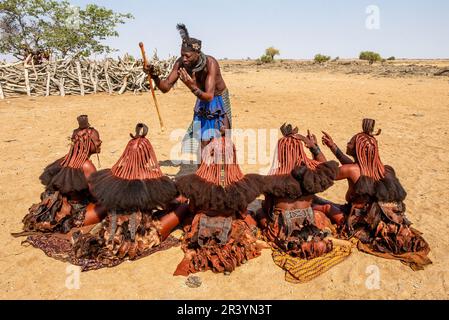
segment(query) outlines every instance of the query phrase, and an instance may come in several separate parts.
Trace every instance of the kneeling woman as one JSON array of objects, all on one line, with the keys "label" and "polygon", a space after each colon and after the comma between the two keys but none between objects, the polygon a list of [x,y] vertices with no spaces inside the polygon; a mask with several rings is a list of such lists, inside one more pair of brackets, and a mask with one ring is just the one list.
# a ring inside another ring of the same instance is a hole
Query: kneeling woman
[{"label": "kneeling woman", "polygon": [[85,234],[74,234],[74,256],[81,262],[83,258],[89,260],[93,268],[105,266],[113,266],[127,259],[135,259],[148,254],[149,250],[153,252],[158,250],[159,246],[179,223],[187,208],[178,205],[176,201],[177,191],[174,182],[164,175],[161,170],[151,143],[146,137],[148,130],[147,126],[143,124],[137,124],[135,136],[131,134],[131,139],[121,157],[111,169],[102,170],[93,174],[89,180],[94,195],[107,212],[107,216],[99,229]]},{"label": "kneeling woman", "polygon": [[255,236],[257,230],[256,223],[248,212],[247,207],[261,192],[263,180],[261,176],[253,174],[244,175],[236,161],[235,147],[230,138],[221,137],[214,139],[203,149],[202,162],[196,173],[178,178],[176,182],[179,192],[189,200],[189,206],[192,214],[184,223],[185,234],[182,245],[185,256],[175,271],[175,275],[185,275],[201,271],[212,270],[213,272],[229,274],[237,267],[249,260],[260,255],[261,247]]},{"label": "kneeling woman", "polygon": [[[323,155],[317,149],[310,136],[306,137],[299,135],[297,128],[293,129],[291,125],[285,125],[280,128],[283,136],[278,142],[275,160],[268,176],[265,177],[265,199],[262,206],[257,215],[264,236],[273,247],[294,257],[305,259],[312,259],[323,255],[331,251],[333,247],[331,240],[324,239],[331,233],[332,228],[331,223],[323,213],[312,209],[312,200],[315,193],[322,192],[332,186],[338,171],[338,164],[334,161],[327,162]],[[312,148],[316,160],[308,158],[303,147],[303,141]]]},{"label": "kneeling woman", "polygon": [[413,228],[405,213],[405,203],[406,193],[398,179],[392,167],[383,164],[379,155],[378,143],[374,133],[375,120],[365,118],[362,125],[363,131],[355,135],[347,145],[347,154],[355,159],[353,161],[342,153],[326,132],[322,140],[335,154],[342,164],[339,170],[337,180],[347,179],[349,187],[346,196],[347,204],[342,206],[336,205],[319,198],[316,199],[316,207],[328,212],[335,222],[339,223],[342,236],[347,237],[357,237],[360,241],[358,246],[361,250],[372,254],[391,259],[398,259],[415,270],[422,269],[431,262],[427,256],[430,250],[429,246],[422,236],[420,232]]},{"label": "kneeling woman", "polygon": [[27,214],[23,219],[23,234],[30,232],[52,232],[67,233],[73,228],[87,225],[99,222],[103,216],[100,207],[94,205],[94,200],[90,193],[87,179],[97,170],[90,160],[90,156],[100,152],[102,142],[96,129],[90,126],[87,115],[82,115],[77,118],[80,127],[74,130],[71,139],[71,146],[67,155],[47,166],[39,179],[45,187],[45,191],[41,195],[41,202],[32,206]]}]

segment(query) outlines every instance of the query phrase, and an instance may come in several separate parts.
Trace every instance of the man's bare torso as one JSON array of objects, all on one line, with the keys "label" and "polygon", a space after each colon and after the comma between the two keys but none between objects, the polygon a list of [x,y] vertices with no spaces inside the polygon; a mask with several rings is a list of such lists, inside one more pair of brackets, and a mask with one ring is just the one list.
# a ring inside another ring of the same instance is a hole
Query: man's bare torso
[{"label": "man's bare torso", "polygon": [[[214,57],[206,55],[207,60],[206,67],[201,71],[195,73],[196,82],[199,88],[204,91],[206,90],[205,86],[206,80],[208,73],[212,64],[216,65],[217,69],[215,80],[215,89],[214,94],[215,96],[220,95],[225,91],[226,85],[222,76],[218,61]],[[177,62],[178,68],[182,66],[180,58]],[[190,76],[193,76],[190,70],[187,70]]]}]

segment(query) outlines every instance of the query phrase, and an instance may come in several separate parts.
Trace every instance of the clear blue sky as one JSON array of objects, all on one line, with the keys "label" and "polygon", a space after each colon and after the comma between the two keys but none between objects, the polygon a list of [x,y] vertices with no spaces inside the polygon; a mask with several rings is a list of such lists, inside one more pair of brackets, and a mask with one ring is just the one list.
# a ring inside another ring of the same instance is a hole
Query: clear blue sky
[{"label": "clear blue sky", "polygon": [[[127,52],[139,57],[138,41],[144,41],[149,53],[154,47],[158,49],[159,56],[163,58],[170,54],[179,55],[180,38],[175,27],[179,21],[186,24],[192,37],[203,40],[203,51],[218,58],[258,58],[266,47],[273,45],[281,51],[281,58],[308,59],[319,53],[346,58],[357,57],[361,50],[373,50],[385,57],[394,55],[398,58],[449,58],[449,0],[414,1],[410,0],[319,0],[315,1],[273,0],[186,0],[157,1],[133,0],[70,0],[73,5],[84,6],[88,3],[95,3],[112,9],[116,11],[133,13],[135,19],[119,27],[120,37],[106,40],[108,44],[119,50],[120,54]],[[377,5],[380,10],[380,30],[368,30],[364,24],[368,15],[365,11],[368,5]]]}]

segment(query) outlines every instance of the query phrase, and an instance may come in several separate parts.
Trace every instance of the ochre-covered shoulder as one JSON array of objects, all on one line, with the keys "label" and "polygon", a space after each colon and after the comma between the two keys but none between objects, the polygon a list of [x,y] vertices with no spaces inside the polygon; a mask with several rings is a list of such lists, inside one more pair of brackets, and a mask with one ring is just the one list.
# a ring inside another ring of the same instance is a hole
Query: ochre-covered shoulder
[{"label": "ochre-covered shoulder", "polygon": [[94,172],[98,171],[97,170],[95,166],[92,162],[92,161],[88,159],[88,161],[87,159],[83,165],[83,171],[86,178],[87,180]]},{"label": "ochre-covered shoulder", "polygon": [[210,63],[214,64],[219,65],[218,60],[212,56],[208,55],[206,55],[208,65]]}]

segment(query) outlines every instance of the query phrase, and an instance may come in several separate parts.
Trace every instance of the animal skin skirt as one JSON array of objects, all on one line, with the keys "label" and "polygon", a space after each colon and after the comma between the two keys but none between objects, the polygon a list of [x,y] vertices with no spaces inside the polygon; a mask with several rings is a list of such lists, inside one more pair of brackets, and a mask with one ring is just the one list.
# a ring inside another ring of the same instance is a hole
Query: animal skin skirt
[{"label": "animal skin skirt", "polygon": [[310,207],[304,209],[284,210],[275,207],[270,217],[268,225],[264,231],[263,229],[263,234],[269,243],[274,247],[294,257],[298,257],[304,259],[312,259],[328,253],[332,250],[332,242],[328,240],[324,239],[330,233],[320,230],[315,223],[315,214],[312,208]]},{"label": "animal skin skirt", "polygon": [[41,194],[41,202],[33,205],[29,210],[28,214],[23,219],[23,231],[28,232],[51,232],[68,233],[73,227],[82,227],[85,218],[86,208],[89,203],[88,197],[82,197],[83,201],[72,201],[67,197],[56,191],[46,191]]},{"label": "animal skin skirt", "polygon": [[33,247],[43,250],[47,256],[75,265],[80,266],[82,271],[94,270],[107,267],[113,267],[118,265],[127,260],[136,260],[147,256],[159,251],[162,251],[179,245],[179,240],[172,236],[170,236],[162,242],[159,232],[159,221],[151,215],[145,213],[138,212],[128,215],[118,215],[114,218],[111,214],[100,223],[91,227],[89,231],[82,232],[78,231],[74,232],[70,238],[66,235],[55,233],[43,233],[31,235],[22,243],[30,243]]},{"label": "animal skin skirt", "polygon": [[210,217],[203,213],[197,213],[194,218],[191,224],[185,227],[185,235],[181,246],[185,254],[184,258],[178,266],[174,274],[183,276],[202,271],[212,270],[212,272],[230,274],[236,267],[245,263],[250,259],[257,257],[261,254],[261,248],[257,242],[254,229],[250,228],[246,222],[241,219],[233,217]]},{"label": "animal skin skirt", "polygon": [[405,205],[401,202],[374,202],[361,209],[353,207],[351,210],[347,220],[347,225],[346,236],[352,236],[359,239],[358,248],[362,251],[385,258],[399,260],[410,267],[414,270],[422,270],[426,265],[431,264],[431,260],[427,256],[430,251],[430,247],[422,236],[421,232],[413,228],[405,213]]}]

